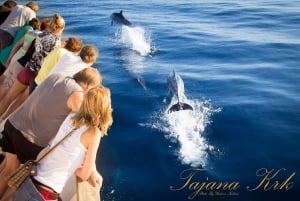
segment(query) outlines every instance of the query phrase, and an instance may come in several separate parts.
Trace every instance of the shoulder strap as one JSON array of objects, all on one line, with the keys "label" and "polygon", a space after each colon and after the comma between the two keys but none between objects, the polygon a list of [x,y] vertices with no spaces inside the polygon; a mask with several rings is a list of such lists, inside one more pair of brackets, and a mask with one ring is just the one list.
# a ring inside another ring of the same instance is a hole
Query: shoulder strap
[{"label": "shoulder strap", "polygon": [[44,158],[50,153],[60,144],[66,139],[71,136],[71,135],[76,129],[77,128],[73,128],[70,132],[57,143],[49,149],[43,154],[38,158],[34,161],[37,163],[39,162]]}]

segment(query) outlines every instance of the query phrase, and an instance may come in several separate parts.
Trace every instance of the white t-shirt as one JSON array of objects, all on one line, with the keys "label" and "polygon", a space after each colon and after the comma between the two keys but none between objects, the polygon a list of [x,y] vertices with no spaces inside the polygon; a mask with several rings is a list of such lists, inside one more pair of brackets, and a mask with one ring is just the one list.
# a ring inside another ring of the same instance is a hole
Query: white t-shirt
[{"label": "white t-shirt", "polygon": [[50,72],[49,75],[56,73],[61,73],[71,77],[75,74],[88,66],[85,62],[82,61],[81,57],[71,52],[66,52],[61,58],[58,62],[53,68]]},{"label": "white t-shirt", "polygon": [[30,8],[26,6],[22,5],[18,5],[14,7],[10,14],[0,27],[0,29],[1,29],[7,32],[13,37],[14,37],[18,29],[23,26],[28,24],[31,19],[36,18],[36,13]]}]

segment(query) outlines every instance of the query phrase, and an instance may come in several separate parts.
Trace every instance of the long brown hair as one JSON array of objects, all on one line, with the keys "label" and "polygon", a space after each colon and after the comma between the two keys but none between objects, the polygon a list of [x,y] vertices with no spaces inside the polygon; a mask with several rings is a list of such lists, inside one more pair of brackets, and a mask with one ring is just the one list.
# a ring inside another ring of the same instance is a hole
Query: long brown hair
[{"label": "long brown hair", "polygon": [[73,124],[75,128],[78,128],[84,125],[88,127],[99,127],[99,128],[101,132],[102,136],[107,135],[107,132],[113,121],[112,115],[111,98],[111,94],[109,89],[105,87],[101,86],[99,86],[89,90],[85,96],[81,106],[78,113],[73,117]]}]

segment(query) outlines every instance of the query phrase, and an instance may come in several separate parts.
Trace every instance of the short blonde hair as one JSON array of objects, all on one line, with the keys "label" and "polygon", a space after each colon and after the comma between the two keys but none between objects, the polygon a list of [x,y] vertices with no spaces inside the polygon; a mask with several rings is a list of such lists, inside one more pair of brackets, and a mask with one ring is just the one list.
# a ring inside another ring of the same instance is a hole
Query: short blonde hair
[{"label": "short blonde hair", "polygon": [[91,67],[88,67],[76,73],[73,77],[73,78],[77,83],[81,83],[85,84],[89,86],[97,86],[101,85],[102,81],[102,77],[99,71],[95,68]]},{"label": "short blonde hair", "polygon": [[81,58],[83,62],[88,63],[94,63],[98,57],[99,55],[98,49],[95,46],[91,45],[85,45],[82,49],[79,55],[80,55]]},{"label": "short blonde hair", "polygon": [[39,9],[39,7],[37,3],[35,2],[30,2],[25,5],[30,8],[35,12],[37,13]]},{"label": "short blonde hair", "polygon": [[102,136],[107,135],[107,132],[113,121],[112,115],[111,98],[111,94],[109,89],[105,87],[101,86],[99,86],[89,90],[85,96],[82,103],[78,113],[73,117],[73,124],[75,128],[78,128],[84,125],[88,126],[89,127],[99,127]]}]

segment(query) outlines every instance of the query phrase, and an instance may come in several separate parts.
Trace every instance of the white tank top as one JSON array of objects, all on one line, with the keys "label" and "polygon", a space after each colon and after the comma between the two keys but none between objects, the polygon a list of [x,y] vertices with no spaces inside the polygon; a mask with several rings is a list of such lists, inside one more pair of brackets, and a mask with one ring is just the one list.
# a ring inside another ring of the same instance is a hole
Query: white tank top
[{"label": "white tank top", "polygon": [[[36,180],[49,187],[50,187],[58,193],[62,192],[62,190],[67,180],[75,171],[79,167],[83,164],[87,149],[81,144],[80,139],[81,135],[85,132],[87,128],[86,126],[82,126],[71,134],[71,136],[66,139],[50,153],[45,158],[41,160],[37,167],[37,176],[34,177]],[[71,118],[73,117],[75,113],[70,113],[64,121],[60,127],[58,132],[54,139],[49,143],[50,148],[56,144],[73,129],[72,122]]]}]

